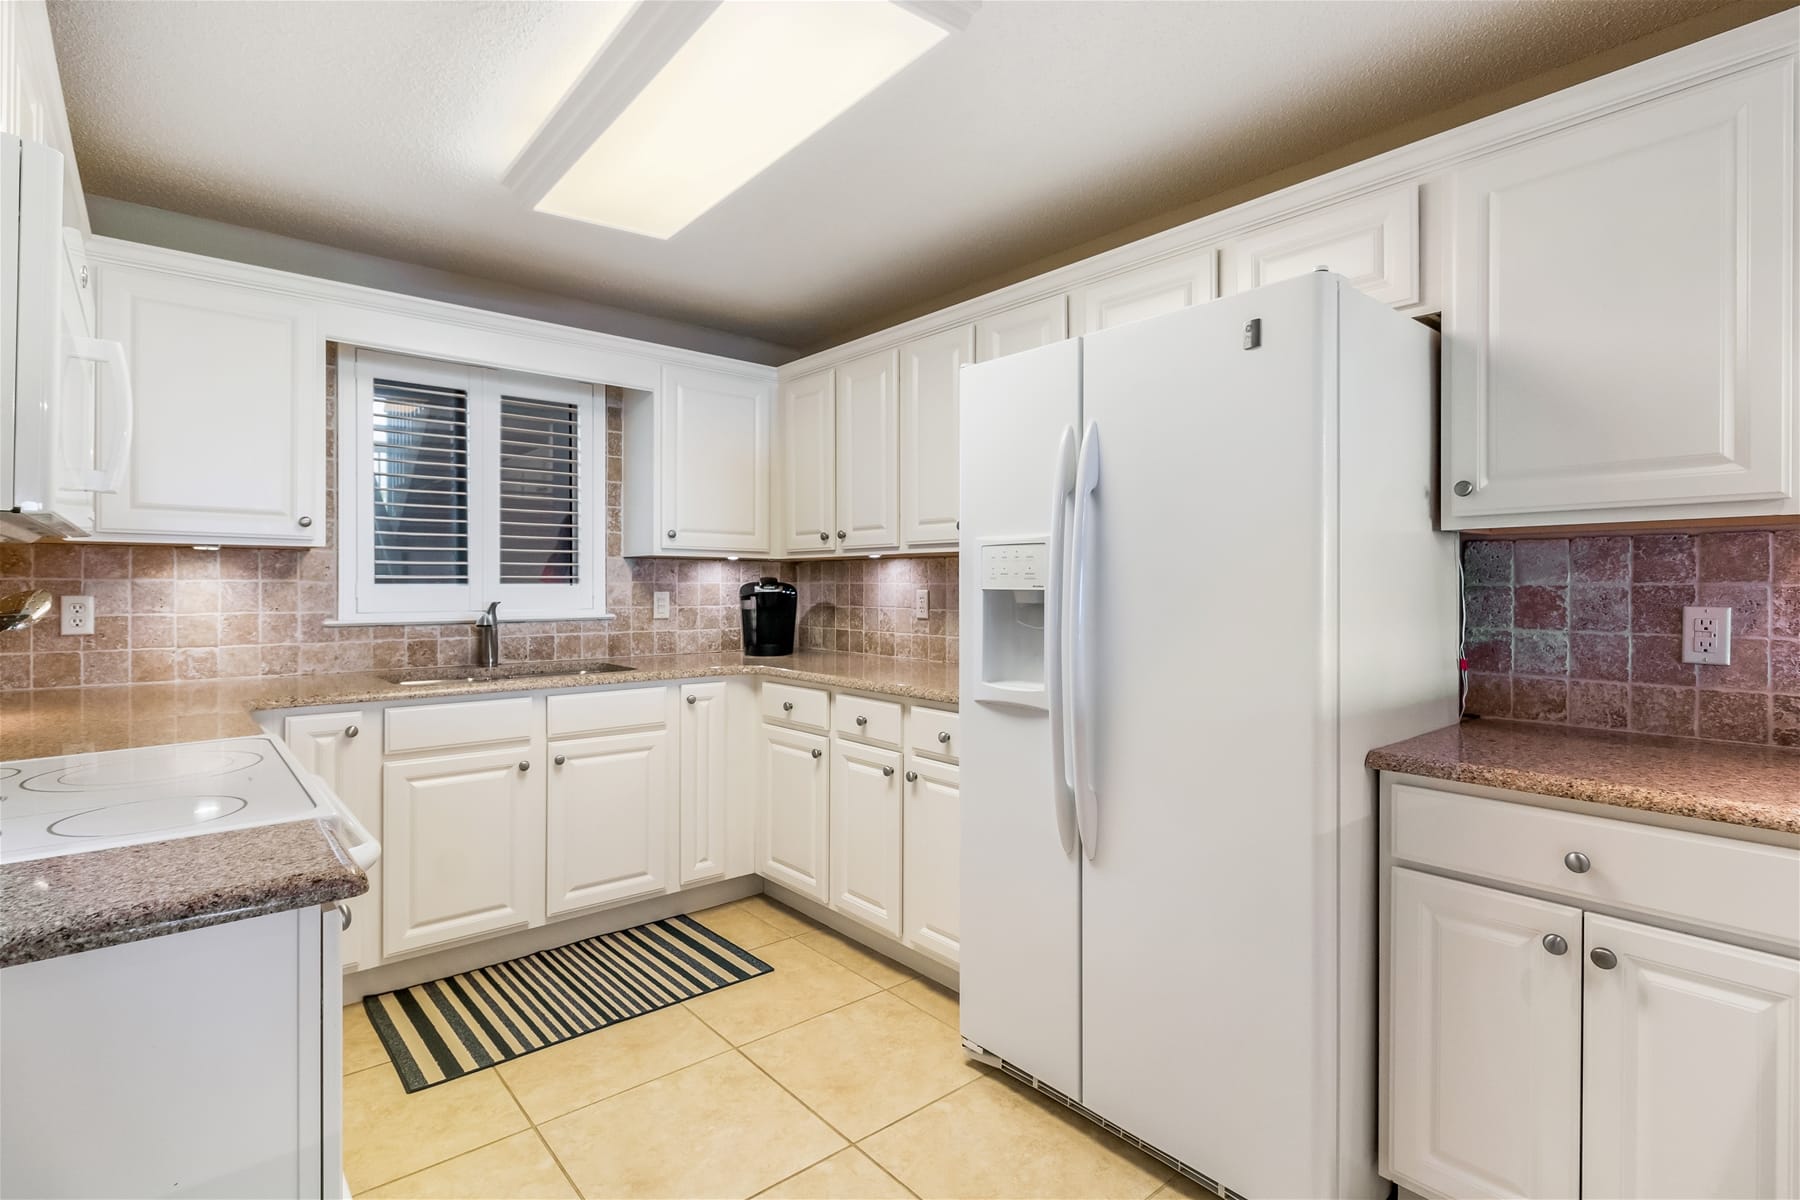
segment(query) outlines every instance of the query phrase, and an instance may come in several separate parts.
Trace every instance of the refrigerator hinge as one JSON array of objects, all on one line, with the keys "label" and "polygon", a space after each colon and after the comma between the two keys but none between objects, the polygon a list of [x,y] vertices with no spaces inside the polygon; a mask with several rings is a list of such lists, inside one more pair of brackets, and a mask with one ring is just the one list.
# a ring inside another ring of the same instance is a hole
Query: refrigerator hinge
[{"label": "refrigerator hinge", "polygon": [[1002,1059],[998,1056],[987,1051],[966,1037],[962,1041],[962,1046],[966,1055],[984,1065],[998,1069],[1002,1067]]}]

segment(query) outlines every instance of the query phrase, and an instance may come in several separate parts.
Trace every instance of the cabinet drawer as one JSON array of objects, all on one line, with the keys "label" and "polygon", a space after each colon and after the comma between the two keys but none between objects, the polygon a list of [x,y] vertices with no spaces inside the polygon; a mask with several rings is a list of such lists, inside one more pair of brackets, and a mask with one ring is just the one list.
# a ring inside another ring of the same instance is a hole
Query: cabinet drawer
[{"label": "cabinet drawer", "polygon": [[[1800,909],[1792,901],[1800,892],[1800,851],[1591,816],[1398,784],[1392,787],[1392,846],[1396,861],[1448,870],[1517,886],[1792,945],[1800,945]],[[1570,853],[1585,855],[1589,868],[1579,874],[1564,863]]]},{"label": "cabinet drawer", "polygon": [[762,711],[766,719],[825,732],[829,732],[829,694],[824,691],[765,681],[760,690]]},{"label": "cabinet drawer", "polygon": [[834,702],[834,729],[840,735],[897,749],[901,747],[902,709],[898,703],[840,694]]},{"label": "cabinet drawer", "polygon": [[665,687],[619,689],[547,697],[547,731],[550,738],[617,732],[667,725],[669,689]]},{"label": "cabinet drawer", "polygon": [[532,701],[527,696],[503,699],[389,708],[385,715],[385,747],[389,754],[441,748],[457,748],[529,740],[532,730]]},{"label": "cabinet drawer", "polygon": [[959,713],[914,706],[910,708],[908,714],[908,746],[915,753],[946,760],[953,763],[960,761]]}]

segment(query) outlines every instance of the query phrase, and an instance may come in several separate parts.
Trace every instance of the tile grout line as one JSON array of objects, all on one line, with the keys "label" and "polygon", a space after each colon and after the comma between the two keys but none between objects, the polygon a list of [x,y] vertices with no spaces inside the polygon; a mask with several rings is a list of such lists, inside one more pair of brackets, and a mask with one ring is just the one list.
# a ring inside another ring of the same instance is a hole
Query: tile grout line
[{"label": "tile grout line", "polygon": [[585,1197],[585,1193],[576,1182],[533,1116],[519,1098],[498,1068],[500,1064],[494,1064],[491,1068],[512,1101],[526,1119],[532,1133],[550,1156],[572,1191],[578,1197]]}]

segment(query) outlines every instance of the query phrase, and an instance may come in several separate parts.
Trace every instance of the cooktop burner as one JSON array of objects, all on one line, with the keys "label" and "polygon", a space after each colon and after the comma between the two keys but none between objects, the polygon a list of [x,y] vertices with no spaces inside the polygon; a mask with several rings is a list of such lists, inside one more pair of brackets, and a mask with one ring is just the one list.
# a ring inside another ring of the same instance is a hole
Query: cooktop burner
[{"label": "cooktop burner", "polygon": [[42,792],[84,792],[139,787],[175,781],[187,781],[219,776],[253,767],[263,762],[265,755],[249,750],[178,746],[96,755],[90,761],[61,766],[24,778],[19,785],[23,790]]},{"label": "cooktop burner", "polygon": [[167,796],[92,809],[59,818],[47,827],[53,836],[75,838],[106,838],[188,828],[224,818],[243,810],[248,804],[243,798],[231,796]]}]

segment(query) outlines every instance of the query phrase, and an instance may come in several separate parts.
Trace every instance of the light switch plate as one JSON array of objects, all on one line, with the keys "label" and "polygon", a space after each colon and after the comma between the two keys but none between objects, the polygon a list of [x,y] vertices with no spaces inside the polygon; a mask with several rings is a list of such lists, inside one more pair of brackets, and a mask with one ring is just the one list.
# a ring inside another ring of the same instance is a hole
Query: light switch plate
[{"label": "light switch plate", "polygon": [[925,620],[929,618],[929,588],[917,588],[915,597],[914,615],[917,620]]},{"label": "light switch plate", "polygon": [[653,619],[660,620],[670,618],[670,593],[666,591],[655,591],[653,595]]},{"label": "light switch plate", "polygon": [[61,600],[60,618],[61,622],[61,633],[65,635],[88,635],[94,633],[95,609],[93,597],[84,595],[64,595]]},{"label": "light switch plate", "polygon": [[1724,607],[1688,606],[1683,608],[1682,661],[1691,663],[1730,665],[1731,608]]}]

